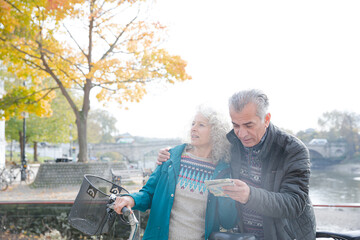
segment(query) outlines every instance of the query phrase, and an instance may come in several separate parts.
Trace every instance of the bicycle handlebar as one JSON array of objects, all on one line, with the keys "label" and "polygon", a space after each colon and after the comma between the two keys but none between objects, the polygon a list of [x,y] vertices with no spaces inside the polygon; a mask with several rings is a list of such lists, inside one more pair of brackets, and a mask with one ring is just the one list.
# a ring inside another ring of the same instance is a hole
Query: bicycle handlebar
[{"label": "bicycle handlebar", "polygon": [[123,207],[121,211],[124,216],[127,217],[131,214],[131,212],[129,208],[125,207]]},{"label": "bicycle handlebar", "polygon": [[[115,194],[111,194],[109,200],[109,204],[108,202],[107,207],[113,210],[114,210],[114,207],[115,201],[117,197]],[[126,207],[123,207],[121,211],[124,216],[127,217],[131,214],[131,213],[130,209],[125,206]]]},{"label": "bicycle handlebar", "polygon": [[[127,218],[130,226],[131,226],[131,232],[129,238],[129,240],[133,240],[135,236],[136,230],[137,232],[138,221],[134,214],[135,213],[131,213],[130,209],[126,207],[123,207],[121,211],[123,215],[123,216]],[[114,194],[111,194],[109,199],[109,203],[107,205],[108,208],[114,210],[114,207],[115,201],[118,196]]]}]

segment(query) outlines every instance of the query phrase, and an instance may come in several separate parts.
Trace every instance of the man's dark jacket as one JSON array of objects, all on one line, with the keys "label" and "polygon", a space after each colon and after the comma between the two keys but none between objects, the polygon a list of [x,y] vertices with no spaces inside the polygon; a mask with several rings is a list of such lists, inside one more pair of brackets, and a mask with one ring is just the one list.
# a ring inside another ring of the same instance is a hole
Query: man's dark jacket
[{"label": "man's dark jacket", "polygon": [[[295,137],[286,133],[270,123],[267,134],[258,156],[262,163],[262,170],[261,174],[262,186],[261,188],[250,187],[250,197],[245,206],[255,211],[263,216],[263,221],[264,235],[266,240],[285,240],[289,239],[306,240],[310,240],[315,239],[316,231],[315,217],[309,195],[310,161],[309,152],[305,145]],[[240,179],[240,167],[245,159],[245,150],[241,142],[232,130],[227,136],[232,145],[231,160],[232,177]],[[242,223],[241,207],[238,207],[240,217],[239,222]],[[241,223],[239,228],[242,229]]]}]

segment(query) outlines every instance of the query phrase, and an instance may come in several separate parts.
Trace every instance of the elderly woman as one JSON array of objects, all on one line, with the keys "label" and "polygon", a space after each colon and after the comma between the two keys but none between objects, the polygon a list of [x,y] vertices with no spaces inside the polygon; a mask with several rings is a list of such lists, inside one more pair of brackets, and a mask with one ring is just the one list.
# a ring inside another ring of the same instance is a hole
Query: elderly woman
[{"label": "elderly woman", "polygon": [[229,158],[229,144],[225,137],[229,129],[227,124],[216,111],[205,107],[199,107],[192,123],[190,134],[190,143],[177,146],[170,149],[171,157],[168,161],[157,167],[145,185],[139,192],[116,198],[114,209],[118,214],[125,205],[129,208],[144,211],[151,209],[149,218],[143,239],[193,239],[208,239],[211,232],[219,230],[220,225],[224,228],[229,228],[234,225],[236,218],[235,202],[231,198],[221,197],[216,197],[207,191],[204,181],[209,179],[228,178],[230,173],[228,164]]}]

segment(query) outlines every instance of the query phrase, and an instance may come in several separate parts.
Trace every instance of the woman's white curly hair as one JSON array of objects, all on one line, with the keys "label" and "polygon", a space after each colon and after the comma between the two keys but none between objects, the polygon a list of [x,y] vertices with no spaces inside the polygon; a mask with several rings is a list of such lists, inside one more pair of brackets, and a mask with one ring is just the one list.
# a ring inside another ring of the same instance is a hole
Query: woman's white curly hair
[{"label": "woman's white curly hair", "polygon": [[[226,135],[231,129],[229,122],[225,119],[221,113],[210,107],[201,105],[197,109],[195,115],[200,114],[207,119],[211,127],[211,134],[210,134],[212,146],[211,158],[216,165],[220,160],[227,162],[231,161],[230,160],[230,144],[227,139]],[[193,148],[190,143],[187,148]]]}]

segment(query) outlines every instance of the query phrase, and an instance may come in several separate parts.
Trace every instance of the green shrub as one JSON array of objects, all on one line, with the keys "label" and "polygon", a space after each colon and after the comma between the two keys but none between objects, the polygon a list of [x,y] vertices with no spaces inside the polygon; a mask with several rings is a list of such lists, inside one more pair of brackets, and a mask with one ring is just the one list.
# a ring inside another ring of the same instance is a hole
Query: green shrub
[{"label": "green shrub", "polygon": [[[19,234],[29,236],[49,237],[45,239],[56,239],[60,240],[65,239],[69,240],[86,239],[100,239],[105,240],[116,239],[120,240],[124,239],[128,239],[130,232],[130,226],[126,225],[119,220],[116,220],[114,225],[110,232],[96,237],[89,236],[84,234],[71,226],[68,221],[68,215],[71,209],[72,204],[32,204],[8,204],[0,205],[0,217],[1,225],[0,236],[5,233],[12,234]],[[138,234],[141,234],[146,226],[146,223],[148,219],[148,213],[140,213],[140,230]],[[135,211],[136,216],[139,217],[139,212]],[[60,232],[61,236],[56,237]],[[50,236],[55,238],[50,238]]]}]

